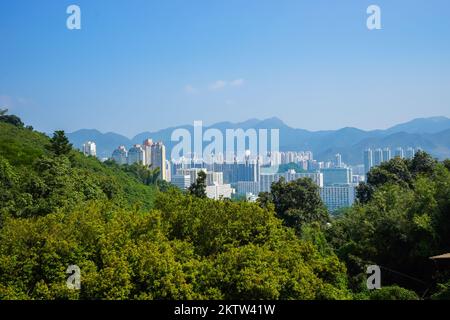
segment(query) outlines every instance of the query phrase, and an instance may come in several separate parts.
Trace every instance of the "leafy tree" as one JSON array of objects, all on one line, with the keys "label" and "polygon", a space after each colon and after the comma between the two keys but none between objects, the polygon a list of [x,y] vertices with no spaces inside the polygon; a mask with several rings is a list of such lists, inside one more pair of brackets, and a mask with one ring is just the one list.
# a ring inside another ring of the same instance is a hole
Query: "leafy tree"
[{"label": "leafy tree", "polygon": [[8,123],[17,127],[23,127],[24,125],[20,118],[15,115],[7,115],[8,111],[8,109],[0,109],[0,122]]},{"label": "leafy tree", "polygon": [[[346,262],[351,279],[351,288],[357,287],[358,277],[365,272],[365,264],[379,264],[406,276],[387,272],[382,278],[386,284],[399,285],[408,289],[412,289],[422,293],[426,289],[420,281],[427,282],[431,281],[433,275],[428,257],[449,251],[450,241],[448,236],[450,229],[450,173],[443,164],[435,163],[426,156],[424,162],[420,155],[416,158],[416,164],[411,166],[417,168],[407,184],[402,181],[396,183],[391,180],[378,184],[368,201],[358,204],[333,221],[332,226],[327,232],[327,237],[340,258]],[[420,280],[411,280],[410,277]]]},{"label": "leafy tree", "polygon": [[49,151],[51,151],[54,155],[59,156],[64,155],[68,157],[72,150],[72,144],[71,144],[66,136],[64,131],[60,130],[54,132],[53,136],[50,140],[50,144],[48,147]]},{"label": "leafy tree", "polygon": [[430,156],[430,155],[423,151],[418,151],[415,155],[410,164],[410,170],[412,174],[430,174],[433,172],[436,167],[437,163],[437,161]]},{"label": "leafy tree", "polygon": [[135,163],[131,165],[126,165],[120,166],[121,169],[133,176],[138,180],[144,184],[149,186],[150,185],[156,185],[159,179],[160,173],[160,168],[158,167],[154,169],[151,169],[151,167],[143,165],[139,163]]},{"label": "leafy tree", "polygon": [[432,175],[437,165],[437,161],[428,154],[422,151],[418,151],[412,160],[404,159],[397,157],[391,160],[371,169],[367,175],[367,183],[360,184],[357,189],[357,199],[359,203],[367,203],[372,197],[374,190],[386,184],[396,184],[404,187],[413,188],[413,179],[419,175]]},{"label": "leafy tree", "polygon": [[328,213],[321,199],[317,185],[309,178],[300,179],[290,182],[286,182],[283,178],[272,184],[270,196],[260,201],[265,206],[264,202],[270,201],[273,202],[277,215],[284,221],[287,226],[300,229],[303,224],[313,222],[326,223],[329,219]]},{"label": "leafy tree", "polygon": [[268,192],[260,192],[258,196],[257,202],[259,205],[261,207],[265,209],[274,208],[272,194]]},{"label": "leafy tree", "polygon": [[357,202],[363,204],[368,203],[370,199],[371,199],[374,191],[374,189],[370,184],[363,182],[361,182],[356,188],[356,196]]},{"label": "leafy tree", "polygon": [[[14,200],[15,200],[17,186],[18,180],[18,176],[14,169],[7,160],[0,156],[0,219],[3,212],[8,211],[8,209],[14,208],[15,204]],[[0,225],[1,227],[1,220]]]},{"label": "leafy tree", "polygon": [[436,292],[430,297],[434,300],[450,300],[450,279],[447,283],[443,284],[438,284]]},{"label": "leafy tree", "polygon": [[447,169],[448,170],[450,171],[450,159],[445,159],[443,162],[444,165]]},{"label": "leafy tree", "polygon": [[370,291],[369,296],[369,300],[419,300],[418,295],[413,291],[405,289],[398,286],[389,286],[376,290]]},{"label": "leafy tree", "polygon": [[[257,204],[247,202],[217,201],[205,198],[206,176],[200,177],[187,195],[158,179],[159,172],[140,166],[119,166],[113,163],[104,163],[71,150],[63,131],[50,139],[42,134],[6,123],[0,123],[0,299],[191,299],[394,299],[411,300],[419,297],[408,289],[422,292],[413,278],[439,282],[437,288],[431,291],[433,299],[448,299],[448,273],[431,278],[429,257],[446,252],[450,246],[450,174],[447,162],[439,163],[420,152],[412,161],[398,159],[374,169],[367,184],[361,186],[361,201],[336,217],[329,218],[312,181],[305,179],[287,183],[283,179],[274,185],[271,193],[262,193]],[[361,286],[367,264],[378,264],[395,272],[383,272],[383,289],[369,292]],[[68,290],[66,268],[73,264],[79,265],[82,273],[82,289],[78,291]]]},{"label": "leafy tree", "polygon": [[195,182],[189,187],[188,191],[190,194],[200,198],[206,198],[206,180],[207,176],[205,172],[203,171],[199,171],[198,174],[196,182]]},{"label": "leafy tree", "polygon": [[[167,193],[160,193],[156,205],[158,209],[145,212],[118,208],[105,201],[90,202],[67,211],[62,211],[31,219],[20,219],[7,217],[0,232],[0,299],[249,299],[347,299],[351,296],[346,287],[345,267],[332,253],[325,255],[317,251],[313,244],[299,239],[289,228],[284,227],[272,212],[260,208],[254,204],[217,201],[184,195],[174,188]],[[82,278],[81,291],[70,290],[66,287],[67,267],[73,264],[80,266]]]},{"label": "leafy tree", "polygon": [[380,166],[374,168],[368,173],[367,182],[369,185],[375,188],[382,185],[390,183],[401,184],[399,185],[407,186],[411,183],[412,177],[409,169],[407,160],[406,160],[397,157],[387,162],[383,162]]}]

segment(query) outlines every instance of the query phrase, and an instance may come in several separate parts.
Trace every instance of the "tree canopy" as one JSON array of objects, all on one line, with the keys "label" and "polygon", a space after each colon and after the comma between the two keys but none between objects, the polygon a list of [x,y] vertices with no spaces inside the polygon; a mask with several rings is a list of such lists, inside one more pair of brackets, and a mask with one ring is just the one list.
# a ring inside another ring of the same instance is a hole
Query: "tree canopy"
[{"label": "tree canopy", "polygon": [[[358,203],[330,218],[320,198],[317,186],[308,178],[287,182],[283,179],[273,184],[271,193],[261,193],[258,202],[215,200],[206,198],[206,174],[202,172],[186,194],[161,182],[158,170],[138,165],[119,166],[112,162],[103,163],[74,150],[63,131],[57,131],[51,139],[43,134],[0,120],[0,299],[361,299],[384,300],[449,299],[450,273],[432,268],[429,257],[447,252],[450,247],[450,174],[448,161],[439,162],[423,152],[418,152],[412,160],[394,159],[370,170],[367,183],[358,187]],[[370,292],[366,286],[366,267],[374,263],[382,268],[382,289]],[[66,286],[68,265],[79,265],[82,277],[81,290],[72,290]]]},{"label": "tree canopy", "polygon": [[190,194],[195,196],[199,198],[206,198],[206,185],[207,187],[206,180],[207,176],[205,172],[203,171],[199,171],[198,174],[196,181],[193,183],[191,185],[188,189],[188,191]]},{"label": "tree canopy", "polygon": [[323,224],[329,221],[328,212],[321,199],[318,186],[309,178],[298,179],[287,183],[283,177],[279,181],[272,184],[270,193],[260,193],[259,203],[263,207],[268,207],[268,203],[272,203],[276,212],[278,217],[282,219],[286,225],[295,228],[300,229],[303,224],[314,222],[319,222]]}]

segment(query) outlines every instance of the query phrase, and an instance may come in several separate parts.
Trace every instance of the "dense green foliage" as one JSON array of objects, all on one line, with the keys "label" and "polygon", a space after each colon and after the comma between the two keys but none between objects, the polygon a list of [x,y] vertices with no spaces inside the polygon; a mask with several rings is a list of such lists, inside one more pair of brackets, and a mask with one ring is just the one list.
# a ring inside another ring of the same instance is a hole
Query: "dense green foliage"
[{"label": "dense green foliage", "polygon": [[193,183],[191,185],[188,189],[188,192],[192,195],[201,198],[206,198],[206,180],[207,176],[205,172],[203,171],[199,171],[198,174],[196,181]]},{"label": "dense green foliage", "polygon": [[50,140],[50,144],[47,145],[47,149],[55,156],[70,156],[72,152],[72,147],[74,147],[70,143],[68,139],[65,135],[65,132],[60,130],[61,131],[55,131],[54,135],[53,136]]},{"label": "dense green foliage", "polygon": [[23,127],[24,125],[20,118],[14,115],[7,115],[8,111],[7,109],[0,109],[0,122],[7,123],[13,125],[17,127]]},{"label": "dense green foliage", "polygon": [[[66,212],[51,213],[45,216],[29,218],[6,218],[0,232],[0,299],[54,299],[59,298],[108,299],[238,299],[248,298],[263,299],[339,299],[351,298],[350,292],[346,288],[345,266],[333,255],[323,255],[311,243],[301,240],[289,229],[283,226],[271,211],[259,208],[256,204],[217,201],[184,195],[174,189],[158,196],[155,210],[147,212],[120,209],[104,202],[92,202]],[[65,285],[67,266],[75,264],[81,268],[82,284],[80,291],[69,290]]]},{"label": "dense green foliage", "polygon": [[448,275],[434,269],[429,257],[450,251],[450,172],[443,164],[439,163],[423,152],[419,152],[412,161],[396,158],[370,171],[367,184],[363,186],[368,193],[360,192],[360,203],[349,209],[334,221],[327,233],[329,239],[339,257],[346,262],[353,287],[358,287],[360,278],[365,274],[365,265],[372,264],[383,266],[383,285],[397,284],[416,291],[422,295],[433,285],[433,277],[439,282],[448,281]]},{"label": "dense green foliage", "polygon": [[59,209],[72,208],[84,201],[95,200],[109,200],[118,205],[131,206],[139,205],[149,209],[154,201],[155,191],[154,187],[147,187],[135,178],[119,169],[104,165],[94,158],[84,156],[80,153],[69,148],[64,135],[55,134],[55,138],[51,139],[42,134],[4,123],[0,123],[0,175],[2,190],[0,209],[2,216],[9,214],[18,217],[24,217],[49,214]]},{"label": "dense green foliage", "polygon": [[299,229],[305,224],[313,222],[327,223],[329,218],[327,210],[322,201],[320,196],[318,187],[311,179],[307,178],[300,179],[293,181],[287,182],[282,178],[277,182],[273,183],[271,189],[271,193],[261,193],[258,201],[262,207],[268,207],[269,203],[274,205],[274,208],[278,216],[284,221],[287,226],[293,227]]},{"label": "dense green foliage", "polygon": [[[200,176],[192,194],[185,195],[174,189],[159,194],[153,205],[153,188],[146,186],[149,172],[139,167],[120,167],[110,163],[103,164],[95,159],[69,149],[69,144],[62,132],[49,139],[44,135],[7,124],[0,124],[0,152],[1,223],[0,228],[0,299],[190,299],[216,298],[221,299],[346,299],[352,297],[347,288],[346,268],[333,253],[321,251],[312,241],[300,239],[291,228],[285,227],[272,210],[245,202],[215,201],[204,197],[204,178]],[[66,285],[66,268],[73,264],[79,265],[82,273],[82,286],[80,291],[68,289]],[[142,206],[130,206],[141,201]]]},{"label": "dense green foliage", "polygon": [[367,290],[356,295],[354,299],[363,300],[419,300],[419,296],[413,291],[397,286],[388,286],[380,288],[382,289],[369,291]]},{"label": "dense green foliage", "polygon": [[[310,179],[301,179],[288,183],[283,180],[273,184],[271,193],[261,193],[258,203],[223,200],[217,201],[205,198],[206,176],[202,173],[186,195],[159,180],[159,171],[139,165],[120,166],[111,161],[104,163],[73,150],[63,131],[56,132],[51,139],[18,122],[13,123],[0,112],[0,299],[336,299],[413,300],[423,297],[435,299],[450,299],[450,275],[441,268],[435,269],[428,257],[450,251],[450,179],[449,162],[440,163],[420,151],[413,160],[395,159],[371,170],[366,184],[361,184],[358,190],[358,203],[332,218],[328,214],[319,196],[318,189]],[[382,267],[382,290],[367,291],[365,267],[371,263]],[[72,264],[81,268],[81,290],[71,290],[66,285],[66,270]]]}]

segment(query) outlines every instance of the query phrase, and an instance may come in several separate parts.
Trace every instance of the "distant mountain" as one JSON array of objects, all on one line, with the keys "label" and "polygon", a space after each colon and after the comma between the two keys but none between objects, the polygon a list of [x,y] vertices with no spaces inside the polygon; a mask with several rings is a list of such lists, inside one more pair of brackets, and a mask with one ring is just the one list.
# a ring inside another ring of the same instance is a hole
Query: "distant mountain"
[{"label": "distant mountain", "polygon": [[127,146],[131,144],[131,140],[126,137],[112,132],[106,133],[101,133],[100,131],[92,129],[83,129],[72,133],[68,133],[67,135],[70,141],[74,146],[76,148],[81,149],[82,145],[87,141],[94,141],[97,146],[97,152],[99,157],[110,157],[113,150],[122,144]]},{"label": "distant mountain", "polygon": [[445,117],[432,117],[428,118],[423,118],[415,119],[411,121],[391,127],[384,132],[388,134],[399,132],[414,133],[437,133],[445,130],[450,128],[450,119]]},{"label": "distant mountain", "polygon": [[[438,158],[450,158],[450,119],[443,117],[421,118],[397,125],[385,130],[366,131],[355,128],[348,127],[337,130],[319,131],[311,131],[289,127],[281,120],[275,117],[263,120],[252,119],[239,123],[221,122],[203,129],[216,128],[225,134],[225,129],[235,129],[239,128],[246,130],[250,128],[259,129],[280,129],[280,151],[292,151],[311,150],[318,160],[331,160],[337,152],[343,155],[343,161],[350,164],[358,164],[362,163],[363,150],[367,148],[376,148],[389,147],[393,149],[397,147],[420,147]],[[67,135],[76,148],[81,148],[82,144],[89,140],[96,142],[99,157],[109,157],[120,144],[129,147],[134,144],[141,144],[146,138],[151,138],[155,141],[163,141],[167,148],[167,154],[169,155],[174,144],[171,140],[171,133],[178,128],[187,129],[193,136],[193,125],[185,125],[169,128],[153,132],[143,132],[130,139],[124,136],[113,133],[102,133],[96,130],[80,130]]]}]

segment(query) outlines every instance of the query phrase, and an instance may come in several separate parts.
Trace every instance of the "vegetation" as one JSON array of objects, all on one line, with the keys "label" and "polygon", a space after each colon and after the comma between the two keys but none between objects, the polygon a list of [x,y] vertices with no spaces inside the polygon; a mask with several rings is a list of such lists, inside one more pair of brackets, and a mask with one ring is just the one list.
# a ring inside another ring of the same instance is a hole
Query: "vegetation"
[{"label": "vegetation", "polygon": [[430,290],[434,280],[444,283],[450,278],[444,273],[435,271],[428,257],[450,252],[450,172],[446,167],[423,152],[419,152],[412,161],[397,158],[371,170],[368,176],[368,183],[360,186],[358,195],[359,203],[346,211],[334,221],[332,227],[327,230],[327,237],[339,257],[346,263],[351,281],[351,289],[359,287],[359,281],[365,273],[365,265],[376,264],[384,267],[383,280],[384,285],[397,284],[408,289],[414,290],[422,295]]},{"label": "vegetation", "polygon": [[8,111],[8,109],[0,109],[0,122],[7,123],[8,123],[17,127],[23,127],[24,125],[20,118],[14,115],[7,115]]},{"label": "vegetation", "polygon": [[282,178],[277,182],[273,183],[271,189],[271,193],[261,193],[259,200],[260,205],[265,208],[269,207],[269,203],[274,205],[274,208],[279,218],[283,220],[287,226],[299,229],[306,223],[317,222],[323,224],[329,221],[327,210],[322,201],[320,196],[318,187],[311,179],[307,178],[300,179],[293,181],[287,182]]},{"label": "vegetation", "polygon": [[[139,165],[119,166],[112,162],[102,163],[92,157],[86,157],[73,149],[62,131],[50,138],[5,117],[7,112],[0,112],[0,299],[361,299],[384,300],[449,299],[450,274],[432,266],[428,257],[448,252],[450,247],[450,174],[448,162],[440,163],[421,151],[413,160],[395,159],[371,170],[367,183],[358,187],[358,203],[334,217],[329,216],[319,196],[317,188],[309,178],[287,183],[283,179],[274,184],[271,192],[261,194],[258,204],[245,201],[212,200],[205,197],[206,175],[202,172],[187,194],[158,181],[159,172]],[[365,269],[370,263],[382,267],[382,290],[367,291]],[[66,270],[72,264],[81,268],[81,290],[68,289]]]},{"label": "vegetation", "polygon": [[190,194],[199,198],[206,198],[206,180],[207,176],[205,172],[203,171],[199,171],[198,174],[196,181],[189,187],[188,191]]}]

